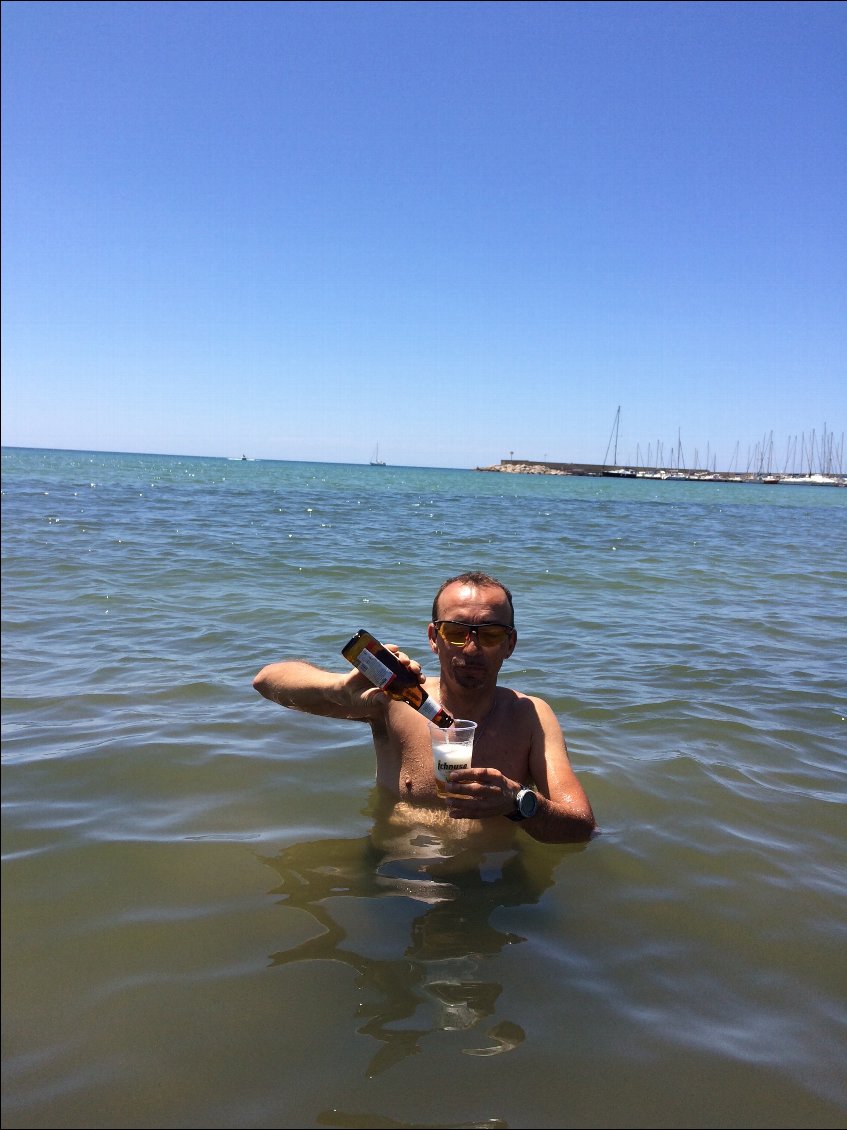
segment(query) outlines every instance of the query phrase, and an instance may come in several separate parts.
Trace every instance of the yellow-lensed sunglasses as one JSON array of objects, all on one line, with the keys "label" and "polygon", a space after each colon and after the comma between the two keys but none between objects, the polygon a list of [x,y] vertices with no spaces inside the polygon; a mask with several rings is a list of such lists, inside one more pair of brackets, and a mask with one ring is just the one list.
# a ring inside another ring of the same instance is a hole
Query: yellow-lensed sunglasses
[{"label": "yellow-lensed sunglasses", "polygon": [[444,620],[434,622],[437,632],[445,642],[454,647],[465,647],[473,634],[476,639],[477,643],[484,648],[493,648],[501,645],[511,638],[514,627],[497,623],[487,623],[473,624]]}]

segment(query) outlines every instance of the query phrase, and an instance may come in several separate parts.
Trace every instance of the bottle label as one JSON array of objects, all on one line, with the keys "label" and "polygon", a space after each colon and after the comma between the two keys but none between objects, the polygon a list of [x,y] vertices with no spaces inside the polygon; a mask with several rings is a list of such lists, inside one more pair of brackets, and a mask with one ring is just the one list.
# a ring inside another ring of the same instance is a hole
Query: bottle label
[{"label": "bottle label", "polygon": [[419,707],[419,712],[430,720],[434,719],[441,709],[438,703],[436,702],[430,697],[425,700]]},{"label": "bottle label", "polygon": [[371,652],[365,649],[355,658],[355,665],[374,685],[383,690],[395,678],[395,674],[375,657]]}]

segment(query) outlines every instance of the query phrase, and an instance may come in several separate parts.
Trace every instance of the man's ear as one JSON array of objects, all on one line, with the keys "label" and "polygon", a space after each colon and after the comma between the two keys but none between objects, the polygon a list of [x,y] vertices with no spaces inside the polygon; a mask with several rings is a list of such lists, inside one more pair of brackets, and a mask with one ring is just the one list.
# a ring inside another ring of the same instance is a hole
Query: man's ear
[{"label": "man's ear", "polygon": [[437,631],[433,623],[430,623],[428,627],[427,633],[430,647],[433,652],[437,654]]},{"label": "man's ear", "polygon": [[507,658],[511,657],[515,649],[517,641],[517,632],[513,629],[506,657]]}]

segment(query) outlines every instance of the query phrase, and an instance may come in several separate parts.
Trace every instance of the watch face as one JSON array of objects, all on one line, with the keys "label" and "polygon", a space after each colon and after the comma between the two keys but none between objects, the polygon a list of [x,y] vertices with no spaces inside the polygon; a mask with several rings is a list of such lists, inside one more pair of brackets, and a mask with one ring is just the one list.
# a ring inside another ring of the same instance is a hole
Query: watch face
[{"label": "watch face", "polygon": [[521,791],[518,798],[518,807],[521,815],[526,818],[531,817],[535,813],[537,806],[537,799],[534,791],[527,789]]}]

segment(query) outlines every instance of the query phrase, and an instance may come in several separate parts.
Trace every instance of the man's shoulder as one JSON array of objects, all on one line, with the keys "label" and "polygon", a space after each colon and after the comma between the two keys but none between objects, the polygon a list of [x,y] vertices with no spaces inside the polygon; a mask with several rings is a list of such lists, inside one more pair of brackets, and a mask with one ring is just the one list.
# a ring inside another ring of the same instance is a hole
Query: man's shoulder
[{"label": "man's shoulder", "polygon": [[497,686],[497,694],[501,701],[505,703],[511,703],[516,706],[522,706],[525,708],[530,704],[538,702],[543,702],[544,700],[538,697],[509,686]]},{"label": "man's shoulder", "polygon": [[526,693],[511,687],[498,687],[498,693],[502,707],[517,717],[525,718],[534,717],[553,712],[548,702],[540,696]]}]

